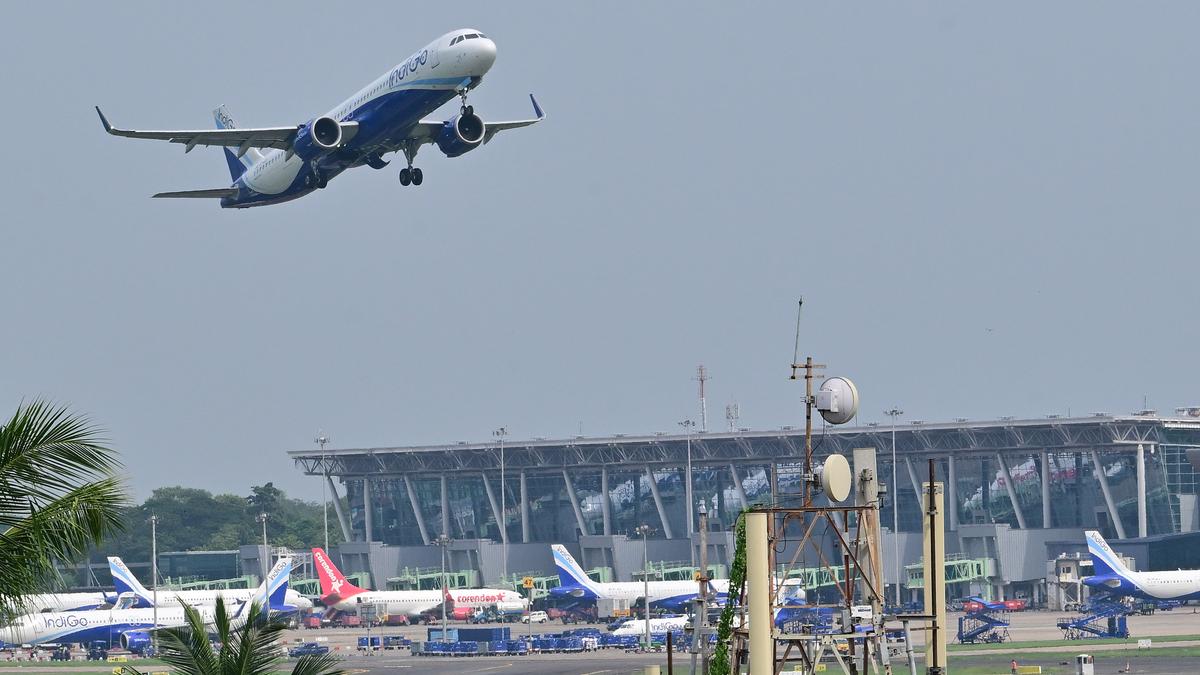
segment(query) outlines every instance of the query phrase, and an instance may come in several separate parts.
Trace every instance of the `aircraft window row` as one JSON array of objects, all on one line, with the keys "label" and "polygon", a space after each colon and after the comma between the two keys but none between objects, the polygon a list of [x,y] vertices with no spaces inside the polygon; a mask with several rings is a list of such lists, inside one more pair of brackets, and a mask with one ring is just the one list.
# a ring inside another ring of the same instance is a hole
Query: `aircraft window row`
[{"label": "aircraft window row", "polygon": [[466,34],[455,37],[451,42],[449,46],[453,46],[458,43],[464,40],[469,39],[482,38],[486,38],[485,34],[479,33],[473,33],[471,34]]}]

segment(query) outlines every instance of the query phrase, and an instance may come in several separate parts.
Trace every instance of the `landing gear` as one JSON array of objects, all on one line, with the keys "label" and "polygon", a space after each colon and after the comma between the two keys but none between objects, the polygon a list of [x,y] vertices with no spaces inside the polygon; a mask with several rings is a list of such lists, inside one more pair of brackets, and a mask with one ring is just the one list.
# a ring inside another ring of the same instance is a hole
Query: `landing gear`
[{"label": "landing gear", "polygon": [[422,184],[423,180],[423,173],[421,169],[412,167],[413,160],[415,159],[418,144],[411,142],[407,142],[401,149],[405,156],[408,166],[399,172],[399,180],[402,186],[414,185],[418,186]]},{"label": "landing gear", "polygon": [[469,115],[473,115],[473,106],[467,104],[467,95],[468,91],[465,87],[459,90],[458,94],[461,100],[460,114],[464,116]]}]

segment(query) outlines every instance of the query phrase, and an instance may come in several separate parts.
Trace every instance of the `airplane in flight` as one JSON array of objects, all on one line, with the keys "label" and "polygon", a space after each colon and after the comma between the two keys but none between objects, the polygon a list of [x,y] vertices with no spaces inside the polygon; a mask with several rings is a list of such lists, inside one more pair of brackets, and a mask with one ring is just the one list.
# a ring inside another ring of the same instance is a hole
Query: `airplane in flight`
[{"label": "airplane in flight", "polygon": [[[496,59],[496,44],[476,29],[461,29],[442,35],[326,113],[298,124],[274,127],[238,128],[224,105],[213,111],[217,129],[146,131],[116,128],[96,106],[105,131],[116,136],[160,140],[183,144],[187,153],[197,146],[222,146],[233,182],[229,187],[157,193],[156,198],[219,198],[222,208],[243,208],[270,205],[292,200],[327,186],[328,182],[347,169],[363,166],[381,170],[390,163],[382,156],[397,151],[404,155],[407,166],[398,172],[401,185],[422,185],[423,170],[412,166],[420,146],[434,143],[448,158],[458,157],[489,142],[497,132],[533,125],[546,117],[531,94],[535,118],[486,123],[467,102],[469,92],[478,86]],[[421,119],[457,96],[462,100],[458,114],[446,120]]]},{"label": "airplane in flight", "polygon": [[469,618],[477,610],[496,605],[500,610],[520,608],[524,610],[528,604],[521,594],[511,590],[482,588],[472,589],[373,591],[360,588],[349,582],[321,548],[313,548],[313,560],[321,586],[322,604],[343,611],[354,611],[361,605],[367,604],[374,605],[380,618],[403,617],[413,619],[438,612],[445,602],[449,617],[461,620]]},{"label": "airplane in flight", "polygon": [[[150,644],[152,631],[186,625],[185,609],[178,605],[173,607],[129,609],[109,609],[25,614],[0,630],[0,640],[9,645],[56,643],[92,643],[97,641],[139,652]],[[290,578],[291,558],[281,558],[272,569],[263,583],[256,590],[254,599],[273,611],[282,609]],[[246,620],[250,602],[243,602],[237,608],[231,620],[237,625]],[[215,622],[215,607],[208,605],[195,607],[207,624]]]},{"label": "airplane in flight", "polygon": [[1131,571],[1113,551],[1098,531],[1090,530],[1085,532],[1095,574],[1082,579],[1082,583],[1095,591],[1101,591],[1113,596],[1127,596],[1154,601],[1200,599],[1200,570],[1155,571],[1141,572]]},{"label": "airplane in flight", "polygon": [[[158,593],[158,607],[178,606],[184,604],[195,606],[200,605],[214,605],[218,597],[222,598],[226,604],[239,603],[251,600],[258,591],[254,589],[219,589],[215,590],[163,590]],[[124,563],[120,557],[110,556],[108,560],[110,565],[110,570],[117,592],[120,596],[131,596],[137,600],[133,607],[154,607],[154,593],[144,587]],[[298,611],[312,609],[314,603],[294,589],[287,588],[281,605],[288,611]]]},{"label": "airplane in flight", "polygon": [[[554,561],[559,573],[560,585],[550,590],[550,595],[558,598],[597,599],[620,599],[635,600],[643,597],[648,591],[650,607],[656,606],[672,610],[684,609],[698,594],[699,590],[697,581],[683,580],[649,581],[648,586],[643,582],[597,582],[591,579],[564,546],[557,544],[551,546]],[[710,587],[713,595],[720,596],[727,594],[729,581],[725,580],[710,580]]]}]

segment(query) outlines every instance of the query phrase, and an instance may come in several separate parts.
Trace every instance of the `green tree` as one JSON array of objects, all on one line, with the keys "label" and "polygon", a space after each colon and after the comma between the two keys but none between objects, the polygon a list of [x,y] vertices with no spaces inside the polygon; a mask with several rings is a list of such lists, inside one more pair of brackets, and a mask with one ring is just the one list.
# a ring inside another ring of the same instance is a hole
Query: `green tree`
[{"label": "green tree", "polygon": [[[248,619],[239,621],[229,615],[222,600],[218,599],[215,608],[213,626],[207,625],[201,615],[194,607],[185,606],[186,626],[162,631],[158,635],[159,656],[179,675],[269,675],[280,672],[281,656],[276,644],[286,627],[285,623],[269,619],[256,602],[248,608]],[[291,670],[292,675],[339,675],[344,672],[338,668],[338,660],[331,654],[301,657]],[[220,648],[216,650],[209,638],[210,630],[215,632]],[[138,670],[125,668],[136,675],[142,675]]]},{"label": "green tree", "polygon": [[83,558],[91,547],[118,531],[127,497],[115,473],[120,465],[114,451],[104,446],[98,430],[84,418],[41,400],[19,407],[16,412],[0,429],[0,604],[0,615],[10,616],[19,611],[22,595],[45,592],[60,580],[55,563]]},{"label": "green tree", "polygon": [[269,482],[262,486],[253,486],[251,496],[247,497],[246,500],[250,507],[257,512],[265,512],[270,514],[274,514],[279,502],[284,496],[283,492],[279,489],[273,486],[273,482]]}]

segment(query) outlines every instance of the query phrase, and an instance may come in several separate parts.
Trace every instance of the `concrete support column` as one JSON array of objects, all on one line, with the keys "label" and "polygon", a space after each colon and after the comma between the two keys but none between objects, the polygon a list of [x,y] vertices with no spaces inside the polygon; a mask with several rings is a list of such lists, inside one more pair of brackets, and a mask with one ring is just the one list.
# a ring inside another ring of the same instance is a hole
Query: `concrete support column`
[{"label": "concrete support column", "polygon": [[1049,455],[1044,449],[1040,454],[1041,476],[1041,489],[1043,524],[1043,528],[1049,529],[1053,526],[1050,496],[1050,483],[1052,475],[1049,462]]},{"label": "concrete support column", "polygon": [[947,470],[946,499],[948,503],[946,511],[949,517],[949,529],[952,531],[957,531],[959,526],[958,515],[958,506],[955,459],[953,455],[947,455]]},{"label": "concrete support column", "polygon": [[1023,511],[1018,500],[1016,490],[1012,479],[1010,470],[1001,453],[996,453],[997,462],[1001,468],[1004,479],[1006,491],[1012,505],[1019,529],[1027,529],[1027,525],[1024,516]]},{"label": "concrete support column", "polygon": [[611,536],[612,532],[611,511],[609,481],[608,469],[606,465],[601,467],[601,499],[603,523],[603,534],[606,536]]},{"label": "concrete support column", "polygon": [[567,495],[574,513],[580,536],[589,534],[573,484],[566,469],[562,469],[562,474],[566,488]]},{"label": "concrete support column", "polygon": [[450,520],[448,488],[448,477],[443,473],[440,477],[441,517],[441,523],[442,533],[450,537]]},{"label": "concrete support column", "polygon": [[1136,472],[1138,536],[1143,538],[1148,536],[1147,499],[1147,487],[1145,457],[1143,444],[1138,443],[1136,454]]},{"label": "concrete support column", "polygon": [[373,520],[374,506],[371,491],[371,479],[367,478],[362,478],[363,496],[364,522],[364,540],[370,542],[374,540],[373,537],[374,532],[373,525]]},{"label": "concrete support column", "polygon": [[735,488],[741,502],[741,508],[745,508],[749,506],[749,502],[744,489],[740,475],[734,465],[730,463],[729,467]]},{"label": "concrete support column", "polygon": [[490,505],[492,511],[500,533],[502,543],[508,544],[508,537],[504,523],[503,516],[489,480],[487,476],[486,472],[481,472],[481,477]]},{"label": "concrete support column", "polygon": [[529,507],[527,487],[527,479],[525,471],[521,471],[519,476],[520,490],[520,506],[522,541],[524,543],[530,543],[531,539],[530,532],[530,524]]},{"label": "concrete support column", "polygon": [[658,486],[651,468],[648,464],[645,469],[648,482],[663,528],[664,536],[668,539],[673,539],[673,535],[669,519],[665,510]]},{"label": "concrete support column", "polygon": [[339,525],[343,535],[343,540],[348,542],[353,540],[352,535],[352,531],[348,517],[344,509],[335,484],[331,476],[326,475],[326,479]]},{"label": "concrete support column", "polygon": [[1093,449],[1090,454],[1092,459],[1095,476],[1100,485],[1103,496],[1115,529],[1117,533],[1118,539],[1127,539],[1125,531],[1108,483],[1103,467],[1099,459],[1097,451]]},{"label": "concrete support column", "polygon": [[747,591],[749,607],[750,651],[750,675],[770,675],[775,672],[775,646],[772,640],[773,623],[770,603],[771,593],[768,528],[768,513],[754,512],[746,515]]},{"label": "concrete support column", "polygon": [[425,545],[429,545],[431,540],[428,533],[419,505],[413,483],[409,476],[405,474],[404,478],[405,486],[410,502],[419,530],[422,540]]}]

